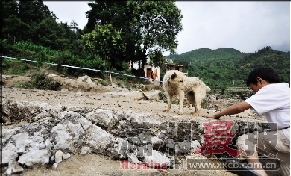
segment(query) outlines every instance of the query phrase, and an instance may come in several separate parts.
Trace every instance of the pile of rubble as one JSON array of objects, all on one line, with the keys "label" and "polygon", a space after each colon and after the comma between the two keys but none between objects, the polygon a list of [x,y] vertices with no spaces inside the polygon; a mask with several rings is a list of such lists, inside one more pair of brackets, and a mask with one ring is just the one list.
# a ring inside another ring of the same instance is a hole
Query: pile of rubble
[{"label": "pile of rubble", "polygon": [[[168,168],[187,167],[180,164],[182,159],[189,158],[207,158],[202,155],[197,153],[197,149],[201,148],[204,142],[201,137],[204,132],[204,128],[202,124],[211,120],[200,117],[185,121],[181,118],[172,117],[167,119],[165,116],[155,114],[121,110],[115,110],[86,107],[74,107],[54,106],[41,102],[33,102],[2,99],[2,115],[10,117],[10,124],[2,126],[2,171],[8,174],[23,172],[27,168],[32,168],[36,165],[50,165],[56,168],[60,162],[67,159],[74,154],[83,154],[94,153],[108,156],[112,159],[121,160],[127,160],[132,163],[146,163],[147,167],[154,167],[152,163],[159,163],[163,167]],[[231,129],[237,136],[243,134],[246,130],[251,131],[257,130],[261,131],[268,127],[258,121],[249,119],[245,120],[241,119],[236,121],[235,125]]]}]

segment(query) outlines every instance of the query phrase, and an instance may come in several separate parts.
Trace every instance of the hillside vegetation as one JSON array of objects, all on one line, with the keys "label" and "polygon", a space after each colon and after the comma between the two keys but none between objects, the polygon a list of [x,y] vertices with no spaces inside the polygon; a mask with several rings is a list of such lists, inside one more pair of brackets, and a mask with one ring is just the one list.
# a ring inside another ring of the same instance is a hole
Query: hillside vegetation
[{"label": "hillside vegetation", "polygon": [[[161,81],[165,72],[165,58],[171,59],[176,63],[184,65],[184,72],[188,72],[188,76],[198,76],[213,89],[234,86],[245,86],[244,81],[250,70],[259,66],[269,66],[277,70],[284,82],[290,82],[290,52],[275,51],[268,46],[254,53],[243,53],[233,48],[224,48],[213,50],[206,48],[202,48],[178,55],[163,56],[163,51],[170,51],[172,54],[177,47],[176,35],[183,29],[181,23],[183,16],[172,0],[167,2],[145,1],[117,1],[113,2],[97,1],[88,4],[90,10],[86,12],[88,20],[84,29],[80,29],[75,21],[69,23],[57,22],[57,16],[41,1],[10,0],[1,2],[2,12],[1,49],[0,54],[6,56],[37,61],[37,63],[26,63],[20,60],[1,59],[2,74],[14,74],[23,75],[34,69],[38,71],[48,67],[59,73],[72,76],[81,76],[85,74],[104,77],[104,72],[96,72],[64,67],[61,65],[68,65],[105,71],[111,71],[139,76],[144,76],[143,67],[148,56],[151,60],[152,65],[161,67]],[[139,69],[128,68],[129,61],[133,62],[140,61]],[[53,66],[42,63],[53,63]]]},{"label": "hillside vegetation", "polygon": [[254,53],[243,53],[235,49],[229,48],[221,48],[213,50],[207,48],[203,48],[180,54],[181,55],[170,55],[165,58],[170,59],[175,63],[184,65],[183,72],[188,73],[188,76],[193,76],[201,78],[204,82],[214,89],[215,88],[219,89],[229,87],[235,87],[246,86],[245,81],[250,71],[257,67],[271,67],[275,69],[278,73],[282,81],[290,83],[290,52],[286,52],[274,50],[268,46]]},{"label": "hillside vegetation", "polygon": [[[174,0],[166,1],[97,1],[88,3],[89,11],[82,12],[86,14],[87,22],[83,29],[80,29],[75,21],[68,23],[59,22],[57,16],[44,4],[42,0],[29,1],[23,0],[9,0],[5,1],[1,1],[2,12],[1,21],[2,26],[0,44],[1,42],[1,55],[44,62],[48,62],[58,64],[57,70],[65,73],[78,75],[82,74],[81,70],[72,71],[64,69],[59,65],[70,65],[101,70],[120,71],[128,70],[137,76],[143,76],[142,69],[149,55],[156,65],[161,65],[163,59],[162,52],[167,51],[174,52],[177,46],[176,36],[182,29],[182,25],[181,21],[183,17],[180,10],[176,6]],[[140,65],[139,69],[128,68],[128,62],[133,62],[140,61]],[[6,62],[5,68],[11,68]]]}]

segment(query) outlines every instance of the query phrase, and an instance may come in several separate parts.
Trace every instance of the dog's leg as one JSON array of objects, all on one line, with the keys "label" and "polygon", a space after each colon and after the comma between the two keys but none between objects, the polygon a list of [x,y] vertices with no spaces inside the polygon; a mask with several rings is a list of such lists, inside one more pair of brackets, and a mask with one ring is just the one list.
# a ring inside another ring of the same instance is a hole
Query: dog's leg
[{"label": "dog's leg", "polygon": [[[195,107],[195,93],[193,91],[189,91],[191,92],[188,92],[186,96],[191,105]],[[191,115],[195,114],[193,113],[195,112],[190,112]]]},{"label": "dog's leg", "polygon": [[165,111],[164,109],[163,112],[168,112],[171,108],[171,104],[173,95],[169,95],[168,93],[167,98],[168,103],[168,107]]},{"label": "dog's leg", "polygon": [[199,115],[199,114],[201,110],[201,106],[202,98],[200,94],[196,92],[195,95],[195,113],[192,115]]},{"label": "dog's leg", "polygon": [[179,103],[180,107],[179,105],[179,110],[178,114],[181,115],[183,114],[183,105],[184,95],[184,91],[180,91],[179,94]]}]

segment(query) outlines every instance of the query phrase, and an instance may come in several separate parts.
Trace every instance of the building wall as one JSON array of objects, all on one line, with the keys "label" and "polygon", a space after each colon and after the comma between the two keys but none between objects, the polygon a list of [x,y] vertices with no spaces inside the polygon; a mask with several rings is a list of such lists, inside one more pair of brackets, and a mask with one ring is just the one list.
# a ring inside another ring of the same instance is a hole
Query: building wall
[{"label": "building wall", "polygon": [[133,65],[134,70],[135,69],[139,69],[139,63],[137,62],[131,62],[130,60],[130,68],[132,63]]},{"label": "building wall", "polygon": [[[144,77],[151,78],[150,74],[148,73],[151,73],[147,70],[150,69],[154,72],[156,69],[157,73],[157,76],[155,80],[153,81],[157,80],[155,81],[159,81],[161,80],[160,75],[160,73],[161,75],[160,70],[161,72],[160,67],[156,67],[149,65],[145,65],[144,68]],[[172,63],[168,63],[170,64],[166,64],[166,71],[173,70],[178,70],[182,72],[183,72],[183,65],[179,65]],[[129,65],[130,68],[131,64],[133,64],[133,68],[136,69],[140,68],[139,67],[139,62],[130,62]],[[151,62],[150,61],[150,59],[147,59],[147,63]],[[185,74],[187,74],[186,72]]]},{"label": "building wall", "polygon": [[[144,77],[152,78],[150,77],[151,76],[147,74],[147,69],[150,68],[152,72],[153,70],[153,73],[156,69],[157,73],[157,76],[155,80],[158,81],[160,81],[160,67],[156,67],[149,65],[145,65],[144,68]],[[139,67],[139,63],[137,62],[130,62],[129,65],[129,69],[131,66],[132,63],[134,69],[138,69]],[[149,60],[147,60],[148,62],[149,64]]]},{"label": "building wall", "polygon": [[144,68],[144,74],[145,72],[144,77],[149,77],[150,78],[149,74],[148,76],[147,73],[147,69],[150,68],[152,72],[153,70],[153,72],[157,71],[157,76],[155,80],[160,81],[160,67],[156,67],[149,65],[145,65]]}]

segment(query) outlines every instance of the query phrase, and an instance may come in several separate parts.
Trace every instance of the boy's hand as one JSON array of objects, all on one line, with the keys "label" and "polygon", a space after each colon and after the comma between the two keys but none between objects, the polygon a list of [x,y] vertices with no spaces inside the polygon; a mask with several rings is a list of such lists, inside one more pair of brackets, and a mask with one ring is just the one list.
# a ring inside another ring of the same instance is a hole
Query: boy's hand
[{"label": "boy's hand", "polygon": [[216,117],[216,113],[211,113],[213,114],[203,114],[202,117],[211,118],[215,119],[219,119],[219,117]]}]

